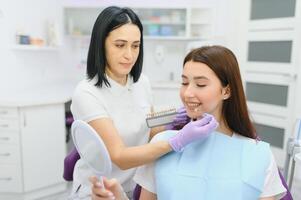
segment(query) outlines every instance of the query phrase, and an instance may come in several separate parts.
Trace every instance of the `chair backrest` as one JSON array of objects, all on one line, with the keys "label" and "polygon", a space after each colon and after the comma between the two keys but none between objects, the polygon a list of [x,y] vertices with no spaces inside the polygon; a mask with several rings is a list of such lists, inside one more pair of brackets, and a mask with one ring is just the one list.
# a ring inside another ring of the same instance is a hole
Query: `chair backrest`
[{"label": "chair backrest", "polygon": [[[278,168],[278,171],[281,181],[283,185],[286,189],[287,191],[286,195],[282,198],[280,199],[283,200],[293,200],[292,196],[290,192],[287,184],[282,174]],[[260,141],[261,140],[259,136],[258,135],[256,139]]]},{"label": "chair backrest", "polygon": [[63,178],[67,181],[73,181],[73,173],[76,162],[80,159],[80,156],[76,149],[77,148],[73,148],[71,152],[65,157],[64,162],[64,167]]},{"label": "chair backrest", "polygon": [[134,190],[133,195],[133,200],[139,200],[141,192],[141,186],[137,184]]},{"label": "chair backrest", "polygon": [[281,172],[278,170],[279,175],[281,179],[283,185],[286,189],[287,191],[286,195],[280,200],[293,200],[292,196],[289,190],[288,185],[287,185],[285,180]]}]

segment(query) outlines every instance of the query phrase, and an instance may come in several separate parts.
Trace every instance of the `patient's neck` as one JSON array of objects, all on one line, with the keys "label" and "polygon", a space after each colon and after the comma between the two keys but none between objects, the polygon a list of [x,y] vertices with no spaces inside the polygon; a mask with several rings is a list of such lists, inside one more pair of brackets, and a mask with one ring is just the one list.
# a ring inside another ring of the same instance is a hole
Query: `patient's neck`
[{"label": "patient's neck", "polygon": [[231,137],[232,137],[233,133],[233,132],[226,124],[224,120],[220,120],[219,123],[219,125],[216,130],[219,132],[220,132]]}]

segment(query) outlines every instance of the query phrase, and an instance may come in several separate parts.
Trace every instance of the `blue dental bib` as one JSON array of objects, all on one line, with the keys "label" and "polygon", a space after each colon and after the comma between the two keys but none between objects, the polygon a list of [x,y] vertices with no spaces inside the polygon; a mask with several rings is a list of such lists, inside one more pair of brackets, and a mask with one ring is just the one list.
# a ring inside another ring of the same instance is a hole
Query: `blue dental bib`
[{"label": "blue dental bib", "polygon": [[[197,141],[192,143],[185,147],[184,151],[180,153],[173,152],[166,155],[157,160],[155,168],[156,183],[157,195],[159,200],[249,200],[258,200],[262,191],[267,169],[269,165],[271,154],[269,144],[260,141],[256,142],[252,140],[230,137],[218,132],[213,132],[210,137],[203,141]],[[166,131],[159,135],[159,140],[166,140],[176,134],[176,131]]]}]

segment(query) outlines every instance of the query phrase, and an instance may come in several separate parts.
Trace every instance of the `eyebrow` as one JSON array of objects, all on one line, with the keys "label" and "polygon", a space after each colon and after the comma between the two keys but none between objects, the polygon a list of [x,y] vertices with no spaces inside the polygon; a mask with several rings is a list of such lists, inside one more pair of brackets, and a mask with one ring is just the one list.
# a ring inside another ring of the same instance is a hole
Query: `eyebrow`
[{"label": "eyebrow", "polygon": [[[192,78],[195,80],[204,79],[206,80],[209,80],[207,77],[203,76],[197,76]],[[188,79],[188,77],[184,75],[182,75],[182,78]]]},{"label": "eyebrow", "polygon": [[[127,40],[119,39],[118,39],[113,42],[129,42]],[[140,43],[140,41],[138,40],[136,41],[132,42],[134,43]]]}]

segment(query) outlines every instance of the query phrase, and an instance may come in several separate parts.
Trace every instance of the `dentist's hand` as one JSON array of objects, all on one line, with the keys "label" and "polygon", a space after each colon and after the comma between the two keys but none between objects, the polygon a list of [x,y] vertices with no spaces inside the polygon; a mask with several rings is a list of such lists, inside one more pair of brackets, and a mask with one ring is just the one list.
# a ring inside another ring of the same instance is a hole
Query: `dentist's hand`
[{"label": "dentist's hand", "polygon": [[187,115],[187,113],[185,107],[182,107],[177,110],[177,114],[175,118],[174,118],[172,123],[165,126],[165,130],[177,130],[178,125],[179,126],[182,126],[189,122],[190,118]]},{"label": "dentist's hand", "polygon": [[218,123],[212,115],[208,114],[204,114],[202,119],[200,119],[196,121],[192,121],[187,124],[180,130],[178,134],[169,139],[169,143],[174,151],[178,152],[182,151],[184,147],[194,141],[199,140],[203,140],[207,138],[217,127]]},{"label": "dentist's hand", "polygon": [[105,188],[103,188],[97,177],[93,176],[89,178],[89,179],[92,184],[92,200],[128,200],[119,182],[115,179],[108,179],[104,177],[103,176],[103,180]]}]

